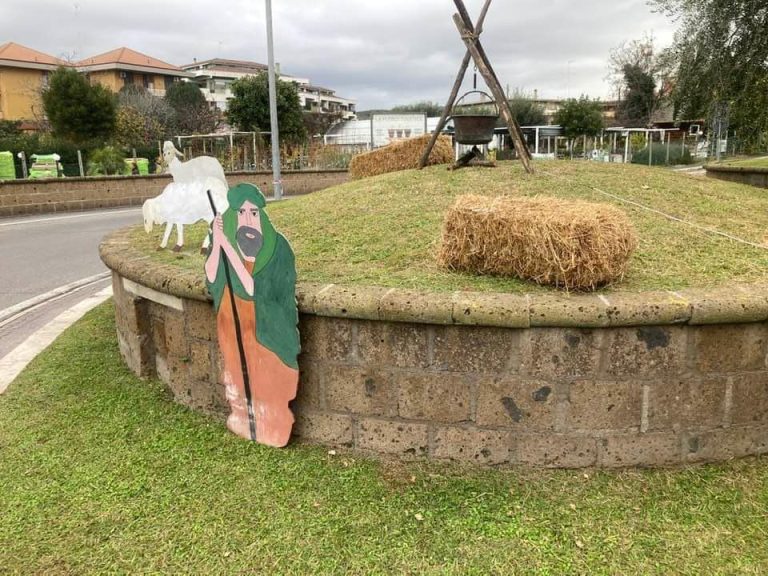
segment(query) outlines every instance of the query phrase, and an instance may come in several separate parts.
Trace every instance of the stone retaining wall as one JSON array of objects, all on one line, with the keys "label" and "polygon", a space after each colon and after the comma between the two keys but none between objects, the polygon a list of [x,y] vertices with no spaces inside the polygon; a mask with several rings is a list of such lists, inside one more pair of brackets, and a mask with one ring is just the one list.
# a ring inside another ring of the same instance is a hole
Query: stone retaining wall
[{"label": "stone retaining wall", "polygon": [[[153,175],[149,176],[126,176],[0,181],[0,217],[109,208],[141,205],[146,199],[160,194],[171,179],[170,175]],[[347,171],[287,171],[282,174],[285,195],[298,195],[312,192],[346,182],[348,178]],[[233,172],[226,174],[230,187],[245,181],[255,184],[269,197],[272,193],[272,172]]]},{"label": "stone retaining wall", "polygon": [[[401,290],[301,284],[297,287],[302,343],[300,393],[294,405],[297,439],[371,452],[497,464],[522,464],[547,467],[671,466],[768,452],[768,293],[765,286],[730,287],[726,290],[568,296],[552,294],[520,295],[458,293],[428,294]],[[203,276],[156,264],[130,247],[126,230],[112,235],[101,246],[102,259],[113,271],[118,334],[122,355],[136,375],[161,377],[178,402],[221,418],[228,412],[220,379],[214,314],[203,284]]]},{"label": "stone retaining wall", "polygon": [[706,173],[708,177],[729,181],[752,185],[757,187],[768,188],[768,168],[745,167],[729,166],[705,166]]}]

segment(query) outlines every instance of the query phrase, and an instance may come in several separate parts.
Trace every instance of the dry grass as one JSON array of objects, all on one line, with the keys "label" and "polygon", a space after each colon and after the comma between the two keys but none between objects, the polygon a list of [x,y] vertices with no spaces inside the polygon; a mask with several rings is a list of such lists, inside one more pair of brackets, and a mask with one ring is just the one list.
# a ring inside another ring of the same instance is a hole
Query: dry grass
[{"label": "dry grass", "polygon": [[593,289],[621,280],[626,272],[630,257],[637,245],[637,237],[631,222],[622,210],[606,204],[546,197],[523,198],[506,196],[490,197],[475,195],[458,196],[454,205],[446,213],[438,259],[440,264],[452,270],[506,276],[514,276],[541,284],[572,289]]},{"label": "dry grass", "polygon": [[[350,175],[354,180],[418,167],[418,163],[432,135],[427,134],[422,136],[393,143],[385,147],[353,157],[349,167]],[[440,136],[436,142],[428,159],[427,165],[444,164],[453,162],[453,149],[450,136]]]}]

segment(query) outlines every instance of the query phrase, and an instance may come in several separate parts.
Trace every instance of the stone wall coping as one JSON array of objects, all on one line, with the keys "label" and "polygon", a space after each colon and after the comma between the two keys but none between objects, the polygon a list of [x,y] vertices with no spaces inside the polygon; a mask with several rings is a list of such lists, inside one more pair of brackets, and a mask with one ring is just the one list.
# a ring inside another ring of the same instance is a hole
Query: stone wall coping
[{"label": "stone wall coping", "polygon": [[736,166],[705,165],[704,167],[707,172],[739,173],[747,173],[768,174],[768,168],[762,167]]},{"label": "stone wall coping", "polygon": [[[163,174],[98,176],[79,177],[24,179],[0,180],[0,189],[5,185],[9,186],[26,185],[26,186],[60,184],[64,182],[74,183],[81,182],[94,182],[117,181],[136,179],[154,180],[161,179],[171,179],[171,174],[165,173]],[[345,169],[313,169],[311,170],[282,170],[282,173],[287,175],[294,174],[330,174],[344,173],[349,172]],[[267,175],[272,178],[272,171],[226,171],[224,175],[238,176],[257,175]]]},{"label": "stone wall coping", "polygon": [[[590,328],[688,324],[693,325],[760,322],[768,320],[768,283],[731,285],[713,288],[693,288],[674,291],[649,291],[636,293],[568,294],[562,292],[519,294],[457,291],[444,293],[380,287],[350,286],[301,282],[295,288],[299,310],[303,313],[321,316],[431,324],[490,326],[515,328],[548,327]],[[101,242],[100,255],[106,266],[121,276],[146,287],[182,298],[206,302],[211,300],[206,289],[202,270],[198,273],[155,261],[132,246],[130,236],[137,227],[128,227],[112,233]]]}]

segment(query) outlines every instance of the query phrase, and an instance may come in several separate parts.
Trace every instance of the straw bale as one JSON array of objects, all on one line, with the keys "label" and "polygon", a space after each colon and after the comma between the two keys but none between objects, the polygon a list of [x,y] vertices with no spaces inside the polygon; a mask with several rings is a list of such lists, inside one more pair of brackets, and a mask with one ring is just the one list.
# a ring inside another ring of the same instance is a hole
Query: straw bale
[{"label": "straw bale", "polygon": [[[431,136],[430,134],[395,142],[379,149],[354,156],[350,162],[349,171],[351,178],[360,179],[386,173],[416,168]],[[427,165],[451,163],[454,158],[453,149],[450,136],[442,135],[437,140],[428,159]]]},{"label": "straw bale", "polygon": [[611,205],[546,197],[519,198],[506,196],[494,197],[464,195],[459,197],[445,215],[438,260],[441,265],[450,269],[485,274],[514,276],[542,284],[577,290],[589,290],[621,280],[626,272],[629,259],[637,244],[637,237],[632,223],[623,211]]}]

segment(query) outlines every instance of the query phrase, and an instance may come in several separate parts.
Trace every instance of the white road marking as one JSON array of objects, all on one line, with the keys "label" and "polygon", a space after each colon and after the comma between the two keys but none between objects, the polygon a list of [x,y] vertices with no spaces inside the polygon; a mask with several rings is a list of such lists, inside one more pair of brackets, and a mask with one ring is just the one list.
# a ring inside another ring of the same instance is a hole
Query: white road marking
[{"label": "white road marking", "polygon": [[112,274],[109,270],[95,275],[78,280],[56,288],[46,293],[34,297],[19,303],[0,311],[0,327],[24,312],[65,295],[91,284],[107,278]]},{"label": "white road marking", "polygon": [[0,227],[23,225],[34,223],[54,221],[60,220],[73,219],[88,217],[137,212],[141,212],[141,208],[131,208],[129,209],[106,211],[97,211],[61,216],[54,216],[45,218],[29,219],[25,219],[9,222],[0,223]]},{"label": "white road marking", "polygon": [[109,298],[113,294],[110,286],[97,293],[86,298],[61,314],[30,336],[21,344],[0,360],[0,394],[4,393],[10,384],[27,365],[32,360],[47,347],[67,328],[82,317],[86,313]]}]

